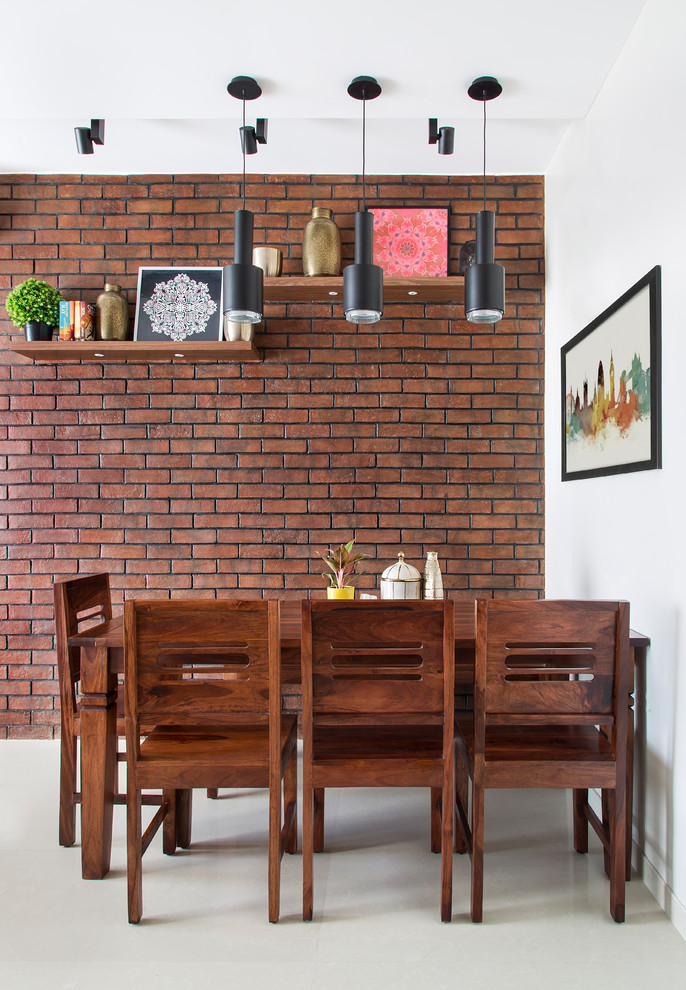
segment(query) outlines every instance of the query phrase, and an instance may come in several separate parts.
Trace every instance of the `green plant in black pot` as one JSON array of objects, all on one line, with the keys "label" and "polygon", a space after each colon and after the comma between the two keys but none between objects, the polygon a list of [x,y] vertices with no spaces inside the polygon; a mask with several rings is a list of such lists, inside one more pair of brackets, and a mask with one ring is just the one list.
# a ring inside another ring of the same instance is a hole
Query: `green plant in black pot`
[{"label": "green plant in black pot", "polygon": [[59,303],[63,297],[58,289],[46,282],[31,278],[17,286],[8,294],[6,308],[14,326],[25,329],[26,340],[51,340],[53,329],[59,324]]}]

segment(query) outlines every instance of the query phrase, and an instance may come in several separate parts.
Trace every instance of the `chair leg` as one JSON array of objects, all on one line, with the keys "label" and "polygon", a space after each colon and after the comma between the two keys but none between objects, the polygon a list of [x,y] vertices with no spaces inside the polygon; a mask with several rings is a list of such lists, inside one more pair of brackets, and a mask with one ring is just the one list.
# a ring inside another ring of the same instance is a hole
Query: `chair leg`
[{"label": "chair leg", "polygon": [[163,851],[165,855],[172,855],[176,852],[177,844],[177,810],[176,791],[172,790],[163,790],[163,800],[167,802],[168,809],[163,821]]},{"label": "chair leg", "polygon": [[625,921],[626,845],[626,809],[625,790],[622,786],[608,792],[608,802],[610,837],[610,857],[611,861],[610,880],[610,912],[614,921],[620,923]]},{"label": "chair leg", "polygon": [[442,869],[441,902],[441,921],[450,922],[452,918],[453,854],[454,810],[453,783],[452,767],[449,773],[445,773],[445,784],[442,796]]},{"label": "chair leg", "polygon": [[[466,820],[468,821],[469,797],[469,776],[458,748],[456,755],[455,764],[455,795],[457,804],[462,810]],[[458,815],[455,823],[453,843],[454,853],[463,854],[469,851],[469,847],[463,832],[460,816]]]},{"label": "chair leg", "polygon": [[284,776],[284,802],[285,814],[291,806],[293,810],[293,815],[291,825],[285,843],[285,851],[290,854],[295,854],[297,851],[297,758],[295,749],[286,768]]},{"label": "chair leg", "polygon": [[474,781],[472,791],[472,876],[471,899],[471,914],[473,922],[481,922],[483,918],[483,869],[484,847],[484,789]]},{"label": "chair leg", "polygon": [[324,821],[325,799],[325,788],[315,788],[313,792],[314,810],[314,826],[313,849],[316,854],[324,851]]},{"label": "chair leg", "polygon": [[215,800],[218,798],[218,788],[207,788],[207,798]]},{"label": "chair leg", "polygon": [[303,786],[302,821],[302,850],[303,872],[303,921],[311,921],[313,914],[313,806],[315,793],[311,787]]},{"label": "chair leg", "polygon": [[191,845],[192,801],[192,789],[180,789],[175,792],[176,802],[175,810],[176,818],[176,842],[179,847],[186,849]]},{"label": "chair leg", "polygon": [[75,815],[76,811],[74,796],[76,789],[76,774],[77,744],[76,737],[67,732],[63,725],[61,734],[60,755],[60,792],[59,815],[59,845],[70,847],[75,843]]},{"label": "chair leg", "polygon": [[441,809],[442,789],[437,787],[430,788],[431,794],[430,849],[432,853],[441,853],[441,840],[442,818]]},{"label": "chair leg", "polygon": [[588,852],[588,821],[584,810],[587,804],[588,798],[588,790],[575,788],[573,791],[573,817],[574,847],[576,852],[584,854]]},{"label": "chair leg", "polygon": [[140,921],[142,914],[142,811],[141,794],[138,789],[132,792],[130,788],[127,798],[127,877],[128,899],[128,919],[130,923],[136,924]]},{"label": "chair leg", "polygon": [[270,923],[277,923],[279,919],[280,907],[280,874],[281,852],[281,776],[275,774],[277,780],[270,780],[269,795],[268,855],[268,917]]}]

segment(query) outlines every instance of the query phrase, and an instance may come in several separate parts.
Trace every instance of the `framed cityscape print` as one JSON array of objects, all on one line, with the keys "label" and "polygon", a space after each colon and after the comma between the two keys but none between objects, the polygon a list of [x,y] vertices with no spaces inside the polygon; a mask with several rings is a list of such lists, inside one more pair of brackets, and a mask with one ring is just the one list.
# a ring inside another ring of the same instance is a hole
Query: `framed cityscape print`
[{"label": "framed cityscape print", "polygon": [[223,272],[221,268],[156,268],[140,267],[138,278],[138,288],[134,336],[135,340],[203,341],[217,341],[222,339],[222,278]]},{"label": "framed cityscape print", "polygon": [[562,481],[661,468],[661,269],[657,265],[561,349],[562,379]]},{"label": "framed cityscape print", "polygon": [[374,218],[373,229],[374,263],[381,267],[385,276],[444,276],[448,274],[449,212],[447,208],[376,208],[371,210]]}]

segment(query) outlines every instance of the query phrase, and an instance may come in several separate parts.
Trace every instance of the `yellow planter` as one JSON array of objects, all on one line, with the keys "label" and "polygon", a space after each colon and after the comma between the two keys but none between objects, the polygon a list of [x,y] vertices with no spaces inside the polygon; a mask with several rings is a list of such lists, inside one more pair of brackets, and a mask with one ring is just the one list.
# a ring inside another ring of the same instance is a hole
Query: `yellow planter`
[{"label": "yellow planter", "polygon": [[354,599],[355,589],[352,585],[347,587],[339,588],[327,587],[327,598],[337,600],[343,599],[346,600]]}]

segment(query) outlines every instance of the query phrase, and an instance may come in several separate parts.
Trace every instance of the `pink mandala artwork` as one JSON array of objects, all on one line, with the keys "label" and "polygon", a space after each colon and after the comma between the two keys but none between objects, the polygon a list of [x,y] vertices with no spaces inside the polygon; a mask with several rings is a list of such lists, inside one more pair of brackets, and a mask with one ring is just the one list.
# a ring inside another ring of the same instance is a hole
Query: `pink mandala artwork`
[{"label": "pink mandala artwork", "polygon": [[447,276],[448,262],[448,209],[388,208],[371,210],[374,216],[374,263],[380,266],[386,276]]}]

